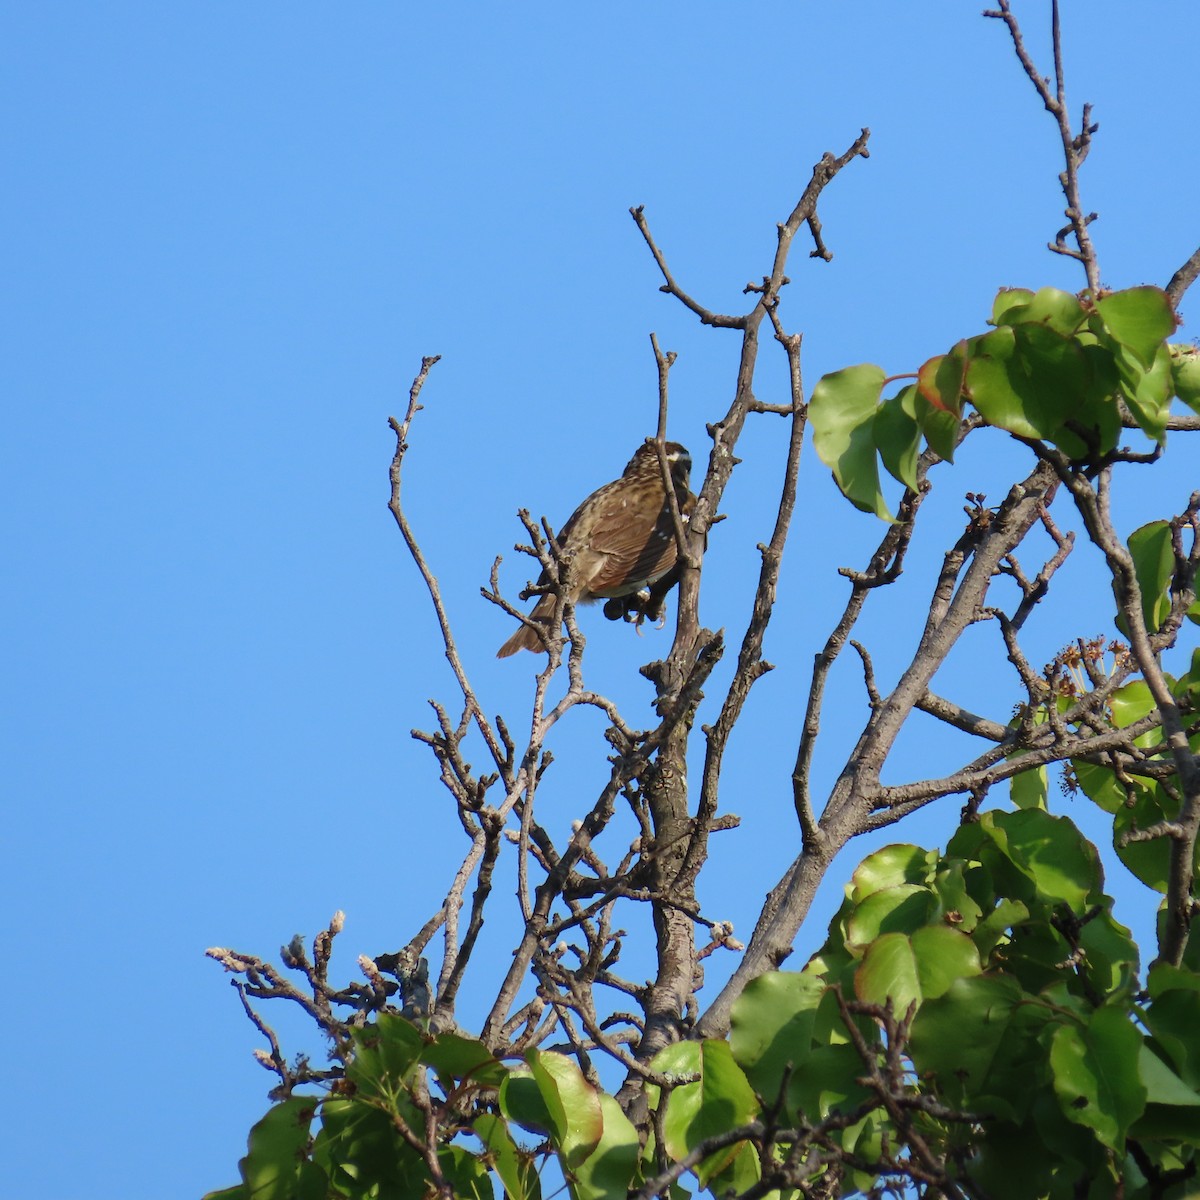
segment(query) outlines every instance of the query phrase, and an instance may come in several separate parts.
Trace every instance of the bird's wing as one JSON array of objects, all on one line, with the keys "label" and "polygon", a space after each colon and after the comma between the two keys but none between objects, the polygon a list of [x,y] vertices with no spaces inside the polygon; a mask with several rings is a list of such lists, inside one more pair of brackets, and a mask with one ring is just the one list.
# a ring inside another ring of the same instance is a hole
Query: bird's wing
[{"label": "bird's wing", "polygon": [[636,502],[612,507],[597,518],[589,542],[589,549],[596,558],[596,568],[587,581],[587,590],[598,596],[616,596],[628,594],[670,570],[676,558],[676,547],[670,511],[662,507],[655,511],[639,507]]}]

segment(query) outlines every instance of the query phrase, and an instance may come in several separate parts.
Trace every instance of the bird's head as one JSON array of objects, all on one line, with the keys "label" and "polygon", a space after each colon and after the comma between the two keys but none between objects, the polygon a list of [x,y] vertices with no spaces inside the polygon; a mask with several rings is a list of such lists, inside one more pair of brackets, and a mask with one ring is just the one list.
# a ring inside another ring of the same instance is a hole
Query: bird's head
[{"label": "bird's head", "polygon": [[[677,490],[686,491],[692,463],[690,454],[684,446],[675,442],[665,442],[664,447],[672,478]],[[648,439],[638,449],[625,468],[624,475],[658,472],[659,468],[656,444],[655,439]]]}]

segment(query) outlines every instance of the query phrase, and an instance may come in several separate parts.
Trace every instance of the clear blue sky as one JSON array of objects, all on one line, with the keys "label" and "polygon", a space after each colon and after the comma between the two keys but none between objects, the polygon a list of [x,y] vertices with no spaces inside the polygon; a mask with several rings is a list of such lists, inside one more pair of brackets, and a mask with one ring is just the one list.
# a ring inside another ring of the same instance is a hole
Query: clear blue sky
[{"label": "clear blue sky", "polygon": [[[220,943],[263,954],[345,909],[340,964],[402,945],[436,905],[460,847],[456,820],[411,726],[428,724],[427,696],[453,697],[426,600],[385,507],[394,414],[423,355],[439,353],[408,461],[408,501],[488,709],[519,718],[535,659],[493,660],[511,625],[477,596],[496,552],[513,593],[529,571],[511,552],[522,504],[560,523],[585,492],[613,477],[654,422],[650,330],[677,352],[672,433],[705,459],[704,424],[724,410],[733,383],[735,337],[702,329],[666,296],[626,209],[642,203],[680,281],[713,309],[741,310],[817,157],[872,127],[871,154],[839,177],[820,208],[834,262],[811,262],[798,242],[783,320],[805,334],[805,377],[867,359],[898,373],[981,327],[997,285],[1081,287],[1081,274],[1043,249],[1060,222],[1055,135],[996,25],[973,4],[817,3],[594,5],[111,3],[5,5],[0,13],[0,86],[5,162],[5,544],[8,1044],[6,1193],[95,1200],[188,1197],[229,1183],[271,1079],[249,1056],[258,1041],[205,947]],[[1066,4],[1070,99],[1095,101],[1100,130],[1083,179],[1106,284],[1164,283],[1199,241],[1194,4]],[[843,503],[809,451],[802,506],[768,654],[781,668],[759,685],[732,753],[723,804],[746,823],[717,841],[705,903],[747,935],[762,892],[799,848],[788,788],[804,678],[844,591],[835,567],[861,564],[881,527]],[[758,418],[713,537],[702,616],[713,626],[743,621],[783,454],[782,421]],[[992,440],[943,483],[942,524],[919,540],[893,610],[863,623],[886,683],[924,610],[928,569],[961,525],[962,492],[1002,492],[1007,464]],[[1062,574],[1057,606],[1029,634],[1037,663],[1075,635],[1111,631],[1110,595],[1085,553]],[[668,644],[583,614],[595,679],[643,719],[649,691],[634,669]],[[564,829],[604,769],[590,721],[554,743],[564,765],[541,794],[544,820]],[[965,643],[942,689],[1000,718],[1015,699],[1011,678],[984,674],[996,631],[980,630]],[[1179,447],[1121,509],[1126,527],[1179,508],[1197,478]],[[851,663],[835,682],[825,779],[862,719],[860,679]],[[893,768],[897,779],[925,772],[944,748],[918,730]],[[487,935],[474,1011],[506,955],[507,931],[499,916]],[[944,843],[957,806],[949,805],[895,838]],[[1113,874],[1125,920],[1145,926],[1154,899]],[[1027,0],[1017,9],[1044,64],[1048,4]],[[784,399],[783,357],[767,346],[758,389],[764,399]],[[818,945],[841,880],[833,880],[798,955]],[[291,1050],[301,1026],[280,1019]]]}]

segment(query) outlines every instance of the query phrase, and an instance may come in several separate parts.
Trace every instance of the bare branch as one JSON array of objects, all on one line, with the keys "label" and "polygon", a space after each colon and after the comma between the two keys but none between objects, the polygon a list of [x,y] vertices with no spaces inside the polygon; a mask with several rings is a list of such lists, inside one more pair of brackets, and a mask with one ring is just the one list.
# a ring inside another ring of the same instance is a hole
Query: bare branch
[{"label": "bare branch", "polygon": [[[1000,20],[1006,25],[1017,57],[1047,110],[1055,120],[1061,140],[1065,167],[1059,178],[1067,206],[1065,212],[1068,223],[1048,246],[1052,251],[1079,260],[1084,267],[1089,291],[1094,298],[1100,294],[1100,273],[1095,250],[1087,228],[1098,214],[1084,212],[1080,197],[1078,172],[1090,149],[1091,136],[1099,127],[1091,121],[1091,105],[1084,105],[1079,134],[1072,133],[1066,99],[1059,6],[1058,0],[1052,0],[1052,38],[1055,75],[1053,84],[1039,73],[1025,45],[1021,31],[1009,0],[1000,0],[998,9],[984,11],[984,16]],[[1069,248],[1064,241],[1067,232],[1074,233],[1077,249]]]},{"label": "bare branch", "polygon": [[1184,264],[1174,273],[1165,290],[1173,308],[1177,308],[1184,295],[1200,274],[1200,247],[1198,247]]}]

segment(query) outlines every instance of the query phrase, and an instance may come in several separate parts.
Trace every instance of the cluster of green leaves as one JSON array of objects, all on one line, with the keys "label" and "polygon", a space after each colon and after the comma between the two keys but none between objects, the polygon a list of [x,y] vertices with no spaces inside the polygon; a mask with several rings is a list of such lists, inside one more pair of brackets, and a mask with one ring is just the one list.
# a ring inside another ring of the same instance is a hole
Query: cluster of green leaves
[{"label": "cluster of green leaves", "polygon": [[1164,291],[1145,285],[1107,295],[1093,302],[1053,288],[1001,290],[993,306],[989,331],[960,341],[953,349],[924,363],[911,382],[886,399],[880,399],[888,381],[882,368],[872,364],[855,365],[824,376],[813,390],[809,412],[816,449],[845,496],[860,509],[892,520],[881,490],[879,465],[908,488],[917,487],[917,460],[923,442],[945,461],[952,461],[968,403],[987,423],[1022,438],[1050,444],[1078,463],[1098,463],[1118,445],[1122,402],[1149,439],[1162,443],[1173,396],[1200,414],[1200,361],[1193,347],[1167,344],[1177,322]]},{"label": "cluster of green leaves", "polygon": [[[783,1131],[770,1154],[784,1155],[793,1139],[820,1124],[826,1144],[841,1147],[847,1167],[837,1186],[842,1195],[875,1186],[880,1163],[902,1157],[912,1135],[991,1198],[1076,1197],[1082,1179],[1091,1198],[1149,1197],[1171,1172],[1189,1172],[1200,1137],[1200,969],[1154,966],[1146,993],[1138,990],[1138,949],[1111,911],[1096,851],[1070,821],[1035,805],[1015,811],[989,811],[957,830],[944,854],[900,844],[873,853],[854,871],[824,947],[801,972],[768,974],[750,984],[734,1009],[730,1039],[673,1044],[651,1066],[673,1086],[647,1089],[667,1161],[679,1162],[714,1136],[761,1122]],[[385,1015],[357,1035],[344,1089],[323,1098],[293,1098],[276,1105],[253,1130],[240,1184],[209,1200],[411,1196],[429,1194],[433,1177],[423,1152],[431,1112],[439,1113],[436,1162],[457,1197],[493,1197],[496,1178],[512,1200],[541,1197],[536,1144],[552,1155],[576,1200],[620,1200],[660,1169],[654,1132],[644,1145],[613,1097],[591,1086],[571,1058],[536,1050],[516,1062],[499,1062],[479,1042],[448,1032],[433,1037],[399,1015]],[[744,1192],[774,1167],[749,1134],[698,1159],[693,1178],[715,1195]],[[889,1059],[882,1013],[910,1019],[901,1046],[906,1069],[891,1109],[870,1079]]]},{"label": "cluster of green leaves", "polygon": [[[911,846],[891,846],[869,857],[854,874],[828,944],[804,972],[876,1004],[915,1010],[907,1051],[914,1097],[932,1097],[960,1120],[913,1107],[913,1126],[928,1147],[958,1167],[986,1195],[1002,1198],[1075,1196],[1082,1180],[1090,1197],[1147,1196],[1168,1172],[1188,1169],[1200,1130],[1200,1027],[1186,1022],[1200,1015],[1200,973],[1158,966],[1151,971],[1148,997],[1137,989],[1138,951],[1127,930],[1113,918],[1095,849],[1070,821],[1035,806],[1013,812],[992,811],[958,829],[942,857]],[[898,1133],[881,1114],[871,1114],[875,1139]],[[818,1039],[828,1056],[835,1032]]]},{"label": "cluster of green leaves", "polygon": [[575,1062],[557,1053],[534,1051],[515,1064],[497,1061],[481,1043],[453,1032],[432,1036],[399,1014],[381,1014],[375,1024],[356,1032],[344,1083],[330,1096],[289,1098],[275,1105],[251,1131],[248,1154],[240,1161],[241,1184],[209,1195],[208,1200],[300,1200],[405,1198],[435,1195],[433,1172],[426,1155],[433,1113],[439,1124],[432,1132],[438,1171],[456,1197],[493,1200],[495,1178],[513,1200],[537,1200],[541,1195],[537,1155],[513,1139],[516,1126],[535,1131],[551,1146],[577,1198],[621,1197],[639,1169],[638,1135],[613,1098],[589,1086]]},{"label": "cluster of green leaves", "polygon": [[[1165,781],[1123,773],[1119,775],[1110,768],[1083,761],[1072,762],[1072,777],[1088,798],[1113,817],[1113,845],[1120,860],[1144,885],[1166,895],[1172,839],[1163,835],[1140,841],[1135,835],[1161,828],[1179,818],[1181,802],[1177,789]],[[1156,705],[1145,682],[1136,679],[1117,690],[1108,708],[1115,727],[1126,728],[1154,711]],[[1183,710],[1194,711],[1200,706],[1200,648],[1192,653],[1189,670],[1178,678],[1165,676]],[[1135,744],[1150,753],[1163,742],[1162,730],[1157,725],[1135,739]],[[1188,739],[1193,753],[1200,754],[1200,733]],[[1144,603],[1153,608],[1155,596],[1143,590]],[[1195,953],[1195,938],[1190,944]]]}]

